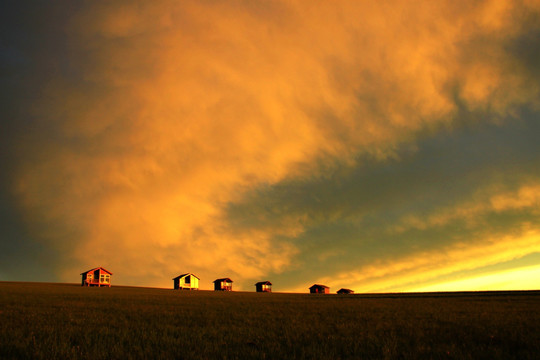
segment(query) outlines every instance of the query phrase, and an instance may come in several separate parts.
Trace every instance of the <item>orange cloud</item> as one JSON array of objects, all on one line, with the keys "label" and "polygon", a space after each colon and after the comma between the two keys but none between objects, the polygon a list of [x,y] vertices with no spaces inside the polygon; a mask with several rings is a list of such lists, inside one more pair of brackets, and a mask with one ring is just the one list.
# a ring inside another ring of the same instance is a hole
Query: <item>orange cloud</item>
[{"label": "orange cloud", "polygon": [[276,234],[299,234],[303,225],[295,220],[280,229],[265,229],[257,234],[229,228],[223,206],[241,199],[245,191],[292,178],[310,177],[321,171],[318,161],[334,157],[353,162],[358,153],[367,152],[381,158],[389,157],[397,144],[414,139],[418,131],[448,125],[456,109],[449,86],[461,83],[461,95],[470,106],[494,106],[504,113],[525,102],[537,101],[538,89],[531,90],[518,71],[508,71],[514,64],[485,56],[467,57],[464,50],[470,40],[497,35],[488,49],[503,57],[502,37],[520,31],[509,16],[522,13],[522,4],[492,2],[479,5],[450,2],[425,3],[411,8],[409,2],[380,3],[322,2],[307,7],[300,3],[269,2],[254,4],[238,1],[229,3],[152,1],[88,3],[74,17],[68,32],[70,51],[68,60],[75,73],[42,85],[45,96],[31,108],[34,115],[54,131],[54,139],[37,134],[28,141],[30,160],[22,163],[15,188],[22,206],[43,242],[68,251],[76,265],[60,270],[62,278],[70,281],[80,268],[102,265],[117,273],[119,283],[169,286],[167,278],[185,271],[198,271],[202,277],[227,276],[250,278],[287,269],[298,249],[283,240],[276,240]]}]

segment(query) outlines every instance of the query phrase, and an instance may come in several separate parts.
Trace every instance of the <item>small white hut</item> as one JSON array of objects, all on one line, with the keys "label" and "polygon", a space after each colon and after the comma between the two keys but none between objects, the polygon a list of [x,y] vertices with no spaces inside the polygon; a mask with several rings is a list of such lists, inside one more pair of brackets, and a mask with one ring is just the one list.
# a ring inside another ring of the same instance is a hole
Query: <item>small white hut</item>
[{"label": "small white hut", "polygon": [[181,290],[198,290],[199,288],[199,282],[200,278],[191,273],[186,273],[173,278],[174,284],[174,289],[176,290],[180,289]]}]

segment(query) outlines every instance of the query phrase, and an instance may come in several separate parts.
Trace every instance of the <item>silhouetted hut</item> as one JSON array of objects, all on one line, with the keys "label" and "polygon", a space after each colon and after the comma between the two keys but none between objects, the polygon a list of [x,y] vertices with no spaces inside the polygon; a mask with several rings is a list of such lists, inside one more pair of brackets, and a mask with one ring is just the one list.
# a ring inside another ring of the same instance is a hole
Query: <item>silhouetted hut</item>
[{"label": "silhouetted hut", "polygon": [[111,287],[111,277],[112,273],[109,271],[101,267],[96,268],[92,269],[85,272],[81,273],[82,277],[82,286],[96,286],[100,287],[105,286]]},{"label": "silhouetted hut", "polygon": [[270,292],[273,290],[271,289],[272,283],[269,281],[263,281],[255,284],[256,288],[256,292]]},{"label": "silhouetted hut", "polygon": [[191,273],[186,273],[173,278],[174,284],[174,289],[176,290],[180,289],[181,290],[198,290],[199,288],[199,282],[200,278]]},{"label": "silhouetted hut", "polygon": [[353,294],[354,292],[353,290],[344,288],[342,288],[336,292],[338,293],[336,294]]},{"label": "silhouetted hut", "polygon": [[329,294],[330,290],[331,289],[327,286],[318,284],[314,284],[309,288],[310,292],[310,293],[317,294],[317,293],[324,294]]},{"label": "silhouetted hut", "polygon": [[222,278],[220,279],[216,279],[214,282],[214,290],[217,291],[232,291],[232,283],[233,281],[229,278]]}]

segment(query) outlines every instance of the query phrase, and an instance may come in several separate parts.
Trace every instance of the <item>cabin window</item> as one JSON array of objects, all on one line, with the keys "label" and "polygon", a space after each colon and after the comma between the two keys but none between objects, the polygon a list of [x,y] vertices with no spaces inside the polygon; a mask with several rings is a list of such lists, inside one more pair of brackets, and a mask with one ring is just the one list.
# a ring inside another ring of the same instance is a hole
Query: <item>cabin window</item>
[{"label": "cabin window", "polygon": [[103,283],[109,283],[110,281],[110,275],[102,274],[100,277],[100,282]]},{"label": "cabin window", "polygon": [[184,282],[186,284],[190,284],[191,282],[191,280],[190,282],[191,278],[190,276],[186,276]]},{"label": "cabin window", "polygon": [[88,275],[87,273],[87,278],[88,280],[92,280],[93,278],[93,274],[89,273]]}]

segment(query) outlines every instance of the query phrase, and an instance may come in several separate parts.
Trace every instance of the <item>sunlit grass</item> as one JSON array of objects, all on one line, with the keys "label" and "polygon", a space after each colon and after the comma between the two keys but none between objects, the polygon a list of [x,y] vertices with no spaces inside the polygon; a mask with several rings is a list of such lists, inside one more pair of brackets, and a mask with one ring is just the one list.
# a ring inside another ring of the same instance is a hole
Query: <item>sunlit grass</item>
[{"label": "sunlit grass", "polygon": [[42,359],[71,358],[97,359],[180,358],[184,359],[307,358],[406,358],[533,359],[540,353],[540,292],[483,294],[423,295],[406,296],[392,295],[326,295],[192,291],[120,287],[104,288],[89,288],[72,285],[24,283],[0,283],[0,359]]}]

